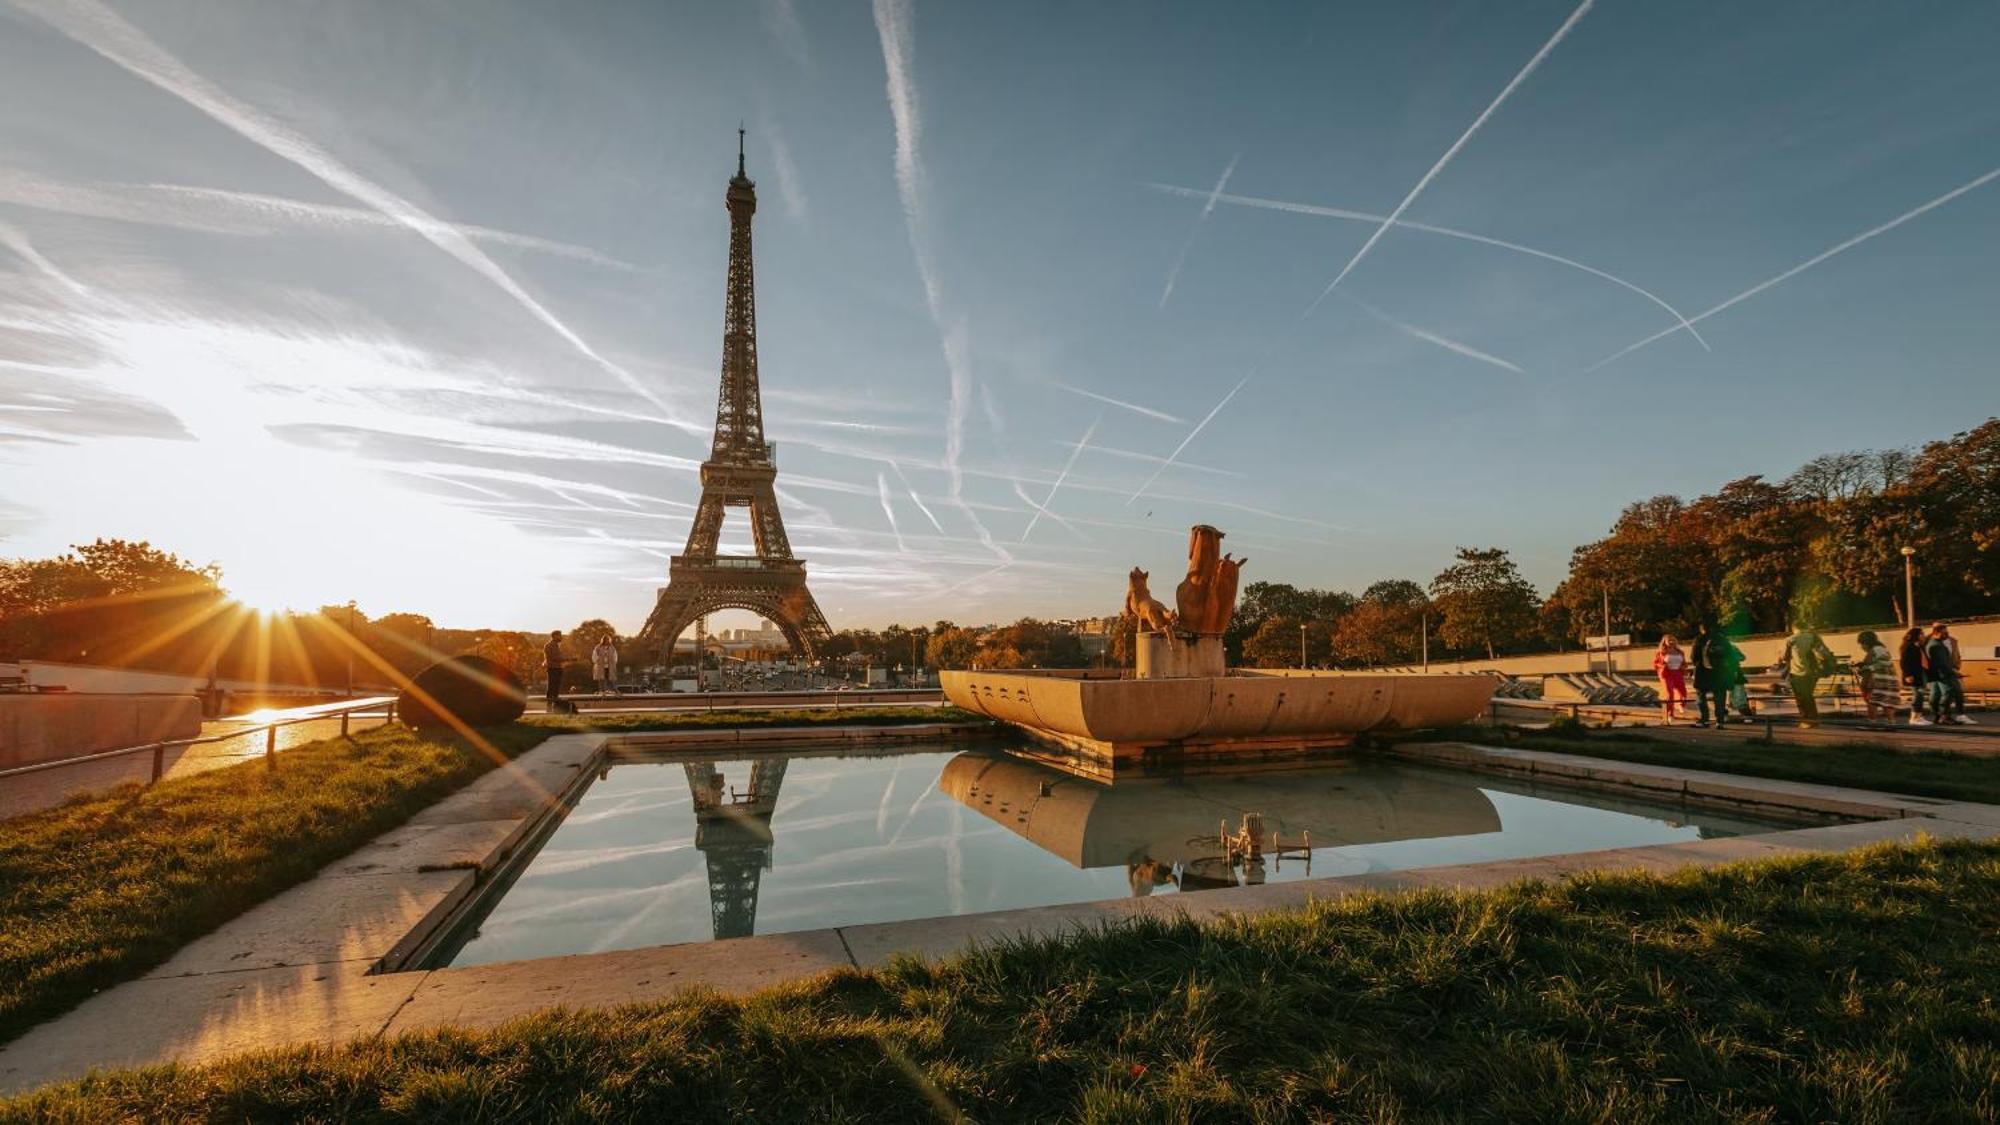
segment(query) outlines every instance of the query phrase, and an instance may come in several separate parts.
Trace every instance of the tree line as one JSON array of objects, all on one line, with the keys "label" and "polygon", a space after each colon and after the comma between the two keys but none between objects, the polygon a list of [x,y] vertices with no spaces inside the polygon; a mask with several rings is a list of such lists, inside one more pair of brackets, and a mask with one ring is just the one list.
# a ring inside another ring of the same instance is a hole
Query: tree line
[{"label": "tree line", "polygon": [[[1856,451],[1816,457],[1782,480],[1744,476],[1692,501],[1665,494],[1628,505],[1603,537],[1574,549],[1566,577],[1543,598],[1501,546],[1463,547],[1429,582],[1384,578],[1356,594],[1262,581],[1246,585],[1225,641],[1232,661],[1253,666],[1396,666],[1432,657],[1468,657],[1574,647],[1603,629],[1607,597],[1612,631],[1649,639],[1712,620],[1733,633],[1775,632],[1802,620],[1825,627],[1893,621],[1903,617],[1904,547],[1911,548],[1917,609],[1928,619],[2000,610],[2000,418],[1970,430],[1913,450]],[[384,666],[407,676],[441,655],[476,651],[532,680],[539,676],[545,632],[441,629],[422,614],[402,612],[371,618],[351,604],[260,618],[230,600],[216,565],[198,565],[142,543],[102,538],[50,560],[0,560],[0,659],[32,658],[293,683],[341,684],[352,662],[357,682],[385,683]],[[1134,623],[1121,616],[1096,640],[1081,622],[1023,618],[1007,625],[933,624],[839,631],[822,647],[821,657],[880,666],[1062,668],[1133,663]],[[611,624],[592,618],[565,632],[567,655],[580,664]],[[621,663],[651,667],[660,655],[619,637]]]}]

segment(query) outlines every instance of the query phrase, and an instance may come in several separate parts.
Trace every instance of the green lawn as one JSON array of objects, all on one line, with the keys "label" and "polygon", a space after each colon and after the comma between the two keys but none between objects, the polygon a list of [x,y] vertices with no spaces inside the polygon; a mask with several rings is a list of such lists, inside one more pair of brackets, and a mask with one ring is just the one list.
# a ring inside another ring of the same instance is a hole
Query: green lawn
[{"label": "green lawn", "polygon": [[0,1118],[99,1120],[337,1120],[930,1121],[1152,1121],[1449,1120],[1634,1122],[1668,1120],[1992,1121],[2000,1111],[2000,942],[2000,844],[1926,843],[1667,876],[1599,876],[1471,894],[1349,899],[1279,914],[1207,924],[1153,920],[1069,939],[1015,944],[930,967],[906,962],[876,973],[848,972],[737,1002],[705,995],[605,1012],[541,1014],[491,1033],[445,1032],[243,1057],[210,1066],[109,1073],[0,1106]]},{"label": "green lawn", "polygon": [[1739,740],[1694,743],[1655,739],[1639,731],[1587,730],[1560,733],[1507,727],[1471,726],[1444,732],[1430,732],[1408,739],[1412,741],[1454,740],[1553,751],[1643,763],[1701,769],[1778,779],[1978,802],[2000,804],[2000,758],[1981,758],[1941,753],[1902,753],[1861,742],[1812,746],[1760,741],[1750,730]]},{"label": "green lawn", "polygon": [[[280,753],[277,772],[267,771],[261,760],[163,782],[151,787],[131,785],[78,799],[46,811],[0,822],[0,1043],[106,987],[150,971],[191,940],[297,883],[491,769],[496,759],[456,738],[424,737],[398,725],[303,745]],[[556,734],[587,729],[641,730],[946,721],[966,713],[932,708],[874,708],[849,711],[705,712],[680,715],[539,718],[482,732],[500,755],[510,758]]]},{"label": "green lawn", "polygon": [[[179,946],[291,886],[493,767],[493,758],[456,738],[432,739],[396,725],[282,751],[274,773],[261,760],[145,786],[128,785],[0,824],[0,1042],[110,985],[135,977],[165,961]],[[495,750],[511,757],[549,737],[552,731],[515,724],[483,732]]]}]

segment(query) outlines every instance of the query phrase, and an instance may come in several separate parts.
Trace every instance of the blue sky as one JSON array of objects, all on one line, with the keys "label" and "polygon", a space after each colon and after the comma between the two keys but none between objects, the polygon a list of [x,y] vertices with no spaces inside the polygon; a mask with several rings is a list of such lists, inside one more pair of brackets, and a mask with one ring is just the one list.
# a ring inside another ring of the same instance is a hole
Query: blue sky
[{"label": "blue sky", "polygon": [[1218,524],[1254,578],[1357,589],[1380,577],[1435,575],[1456,545],[1506,545],[1544,591],[1629,500],[1788,470],[1821,451],[1914,444],[1970,426],[1999,409],[2000,7],[1986,3],[1904,5],[1551,3],[1311,5],[824,3],[487,3],[0,0],[0,472],[0,553],[35,557],[101,534],[145,539],[224,568],[233,587],[259,603],[425,611],[447,625],[640,624],[685,534],[714,411],[727,226],[721,200],[741,119],[758,188],[757,265],[763,387],[791,535],[834,626],[1115,612],[1129,566],[1177,572],[1190,523]]}]

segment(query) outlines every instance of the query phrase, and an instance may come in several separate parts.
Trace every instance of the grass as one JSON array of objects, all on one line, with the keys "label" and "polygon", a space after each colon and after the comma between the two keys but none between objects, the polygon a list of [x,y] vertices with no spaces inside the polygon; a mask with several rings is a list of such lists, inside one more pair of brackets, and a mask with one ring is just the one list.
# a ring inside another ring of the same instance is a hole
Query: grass
[{"label": "grass", "polygon": [[[258,761],[165,781],[151,787],[130,785],[79,798],[49,810],[5,821],[0,831],[0,1044],[109,986],[137,977],[167,960],[178,948],[311,875],[474,779],[497,763],[457,738],[432,738],[395,725],[283,751],[275,773]],[[858,708],[839,712],[771,711],[538,718],[482,732],[494,747],[510,758],[559,733],[586,730],[654,730],[717,727],[929,722],[978,717],[939,708]]]},{"label": "grass", "polygon": [[[429,738],[398,726],[303,745],[281,753],[276,772],[257,761],[144,786],[126,785],[5,822],[0,835],[0,1043],[112,984],[140,975],[165,961],[176,949],[401,823],[493,766],[493,759],[456,738]],[[518,724],[484,731],[493,746],[511,757],[554,733]]]},{"label": "grass", "polygon": [[104,1073],[0,1105],[0,1118],[31,1120],[856,1120],[1297,1121],[1993,1120],[2000,1112],[2000,944],[2000,844],[1921,843],[1666,876],[1604,875],[1476,893],[1352,898],[1246,920],[1148,920],[1065,939],[1016,943],[929,966],[907,960],[873,972],[849,971],[737,1001],[702,994],[608,1011],[542,1013],[489,1033],[450,1031],[238,1057],[211,1065]]},{"label": "grass", "polygon": [[2000,805],[2000,758],[1983,758],[1939,752],[1902,752],[1863,742],[1823,745],[1764,743],[1747,733],[1742,741],[1705,740],[1699,743],[1654,739],[1641,732],[1615,729],[1539,731],[1507,727],[1472,726],[1418,736],[1424,741],[1457,740],[1577,754],[1641,763],[1718,771],[1761,777]]}]

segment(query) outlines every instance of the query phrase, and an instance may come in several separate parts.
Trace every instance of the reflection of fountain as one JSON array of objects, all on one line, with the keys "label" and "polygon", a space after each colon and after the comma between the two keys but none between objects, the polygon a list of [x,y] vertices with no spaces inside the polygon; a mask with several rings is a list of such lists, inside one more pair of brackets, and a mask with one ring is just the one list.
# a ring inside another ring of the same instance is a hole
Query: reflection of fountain
[{"label": "reflection of fountain", "polygon": [[1146,895],[1162,885],[1188,890],[1262,883],[1268,861],[1279,862],[1306,849],[1496,832],[1501,828],[1497,811],[1473,779],[1426,773],[1383,773],[1348,769],[1216,771],[1183,778],[1133,777],[1108,785],[1004,754],[975,751],[960,754],[944,766],[938,788],[961,803],[1078,868],[1125,866],[1134,895]]},{"label": "reflection of fountain", "polygon": [[725,791],[725,778],[712,762],[692,762],[684,764],[697,822],[695,845],[706,861],[714,938],[749,936],[754,930],[761,872],[770,867],[773,836],[771,821],[787,766],[786,758],[761,759],[752,764],[748,792]]},{"label": "reflection of fountain", "polygon": [[1151,595],[1147,571],[1131,570],[1125,612],[1139,623],[1133,672],[945,671],[941,684],[953,704],[1015,725],[1042,742],[1054,743],[1102,773],[1122,773],[1145,760],[1176,761],[1199,755],[1235,759],[1292,756],[1349,745],[1360,732],[1442,726],[1472,720],[1485,709],[1499,678],[1490,674],[1415,675],[1226,668],[1222,636],[1232,616],[1240,561],[1220,552],[1222,531],[1203,525],[1191,529],[1188,574],[1176,590],[1177,614]]}]

